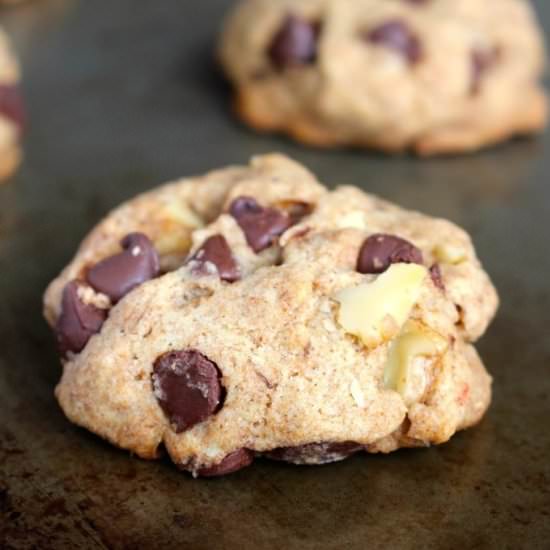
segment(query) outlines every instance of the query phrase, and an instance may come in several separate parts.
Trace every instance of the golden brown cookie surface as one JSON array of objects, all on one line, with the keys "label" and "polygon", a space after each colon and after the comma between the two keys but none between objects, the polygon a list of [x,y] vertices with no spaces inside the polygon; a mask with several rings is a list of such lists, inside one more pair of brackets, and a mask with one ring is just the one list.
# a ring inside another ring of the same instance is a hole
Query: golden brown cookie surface
[{"label": "golden brown cookie surface", "polygon": [[197,475],[222,475],[250,464],[256,454],[298,463],[322,463],[340,459],[358,451],[387,452],[405,446],[420,446],[445,442],[455,431],[479,422],[490,401],[490,380],[472,345],[488,326],[497,306],[497,295],[477,259],[469,237],[456,225],[402,209],[350,186],[328,191],[303,167],[278,154],[255,158],[248,167],[235,167],[169,184],[126,203],[101,222],[86,239],[72,262],[50,286],[45,297],[45,315],[59,337],[65,370],[55,393],[66,415],[74,422],[143,457],[154,458],[162,442],[175,463]]},{"label": "golden brown cookie surface", "polygon": [[547,117],[547,102],[540,80],[545,58],[542,36],[529,4],[524,0],[502,0],[485,2],[467,0],[243,0],[228,19],[219,47],[222,63],[235,88],[237,111],[246,122],[260,130],[283,131],[303,142],[324,147],[347,146],[371,147],[392,152],[409,148],[422,155],[471,151],[517,135],[535,133],[544,127]]}]

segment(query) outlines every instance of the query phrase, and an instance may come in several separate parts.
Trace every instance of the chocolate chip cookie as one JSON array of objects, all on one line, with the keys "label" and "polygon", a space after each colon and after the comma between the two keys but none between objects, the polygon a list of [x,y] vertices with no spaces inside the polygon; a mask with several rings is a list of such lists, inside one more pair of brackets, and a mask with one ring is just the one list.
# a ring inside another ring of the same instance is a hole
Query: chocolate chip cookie
[{"label": "chocolate chip cookie", "polygon": [[286,132],[299,141],[323,147],[348,146],[369,147],[390,152],[410,150],[422,155],[471,151],[522,134],[530,134],[544,128],[547,118],[547,100],[540,82],[545,60],[542,36],[529,3],[524,0],[502,0],[487,2],[474,0],[242,0],[228,20],[223,33],[219,50],[223,66],[236,91],[236,110],[243,120],[257,129]]},{"label": "chocolate chip cookie", "polygon": [[21,160],[20,138],[25,122],[25,116],[22,99],[18,89],[19,75],[19,66],[12,53],[6,35],[0,29],[0,183],[11,175],[17,168]]},{"label": "chocolate chip cookie", "polygon": [[497,294],[478,261],[468,234],[450,222],[403,209],[348,185],[328,191],[309,171],[282,155],[255,157],[247,167],[232,167],[172,183],[131,200],[107,216],[85,239],[73,260],[50,285],[45,295],[45,316],[56,334],[64,371],[55,395],[69,419],[143,458],[157,458],[164,447],[176,465],[199,476],[223,475],[245,467],[259,456],[302,464],[317,464],[339,460],[358,452],[389,452],[402,447],[426,446],[447,441],[456,431],[478,423],[489,404],[491,380],[471,343],[483,334],[497,307]]}]

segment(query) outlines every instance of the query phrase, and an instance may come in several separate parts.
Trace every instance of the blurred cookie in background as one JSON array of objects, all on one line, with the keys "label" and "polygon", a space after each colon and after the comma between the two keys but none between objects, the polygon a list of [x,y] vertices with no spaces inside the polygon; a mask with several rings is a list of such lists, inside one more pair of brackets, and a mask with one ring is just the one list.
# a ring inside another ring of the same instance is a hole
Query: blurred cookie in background
[{"label": "blurred cookie in background", "polygon": [[546,59],[542,35],[530,4],[524,0],[500,0],[496,3],[473,0],[242,0],[228,19],[221,40],[219,53],[227,75],[235,87],[237,112],[244,121],[259,130],[281,131],[304,143],[325,147],[351,146],[372,148],[392,152],[408,150],[424,155],[473,151],[515,136],[539,132],[547,122],[547,100],[540,81]]},{"label": "blurred cookie in background", "polygon": [[20,138],[25,122],[25,113],[22,100],[18,86],[20,75],[19,66],[11,50],[7,35],[0,29],[0,183],[12,175],[20,163],[22,156],[20,144]]}]

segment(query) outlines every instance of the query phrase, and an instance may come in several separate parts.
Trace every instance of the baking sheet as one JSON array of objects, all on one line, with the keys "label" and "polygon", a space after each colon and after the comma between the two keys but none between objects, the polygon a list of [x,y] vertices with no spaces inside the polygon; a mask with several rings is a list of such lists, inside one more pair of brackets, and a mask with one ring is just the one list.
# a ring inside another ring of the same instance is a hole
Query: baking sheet
[{"label": "baking sheet", "polygon": [[[210,50],[223,13],[231,3],[223,0],[142,2],[138,0],[96,1],[39,0],[1,11],[0,18],[14,40],[24,70],[23,88],[32,121],[25,140],[26,161],[13,182],[0,188],[0,548],[170,548],[209,549],[478,548],[548,548],[550,544],[550,253],[550,142],[548,137],[513,142],[472,156],[424,161],[347,151],[321,152],[296,145],[282,138],[255,135],[232,118],[227,109],[227,88],[215,71]],[[56,405],[52,390],[61,373],[50,333],[41,317],[41,295],[48,281],[66,264],[86,231],[119,202],[169,179],[247,160],[253,153],[283,151],[309,166],[328,184],[350,182],[398,203],[456,221],[473,234],[479,253],[499,289],[503,302],[497,319],[478,347],[495,380],[493,405],[483,423],[435,449],[403,451],[389,456],[358,456],[332,466],[304,468],[258,460],[253,467],[223,479],[196,481],[164,461],[146,463],[69,424]],[[550,29],[550,5],[543,0],[537,3],[544,25]]]}]

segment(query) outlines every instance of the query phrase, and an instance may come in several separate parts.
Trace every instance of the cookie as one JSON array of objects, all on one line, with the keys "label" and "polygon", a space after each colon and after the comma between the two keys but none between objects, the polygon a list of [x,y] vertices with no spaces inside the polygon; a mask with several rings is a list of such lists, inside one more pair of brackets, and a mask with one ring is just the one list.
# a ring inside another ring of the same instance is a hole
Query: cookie
[{"label": "cookie", "polygon": [[0,29],[0,183],[12,175],[20,163],[22,155],[20,145],[20,140],[25,121],[25,114],[21,97],[18,89],[19,75],[19,66],[12,53],[6,35]]},{"label": "cookie", "polygon": [[450,222],[403,209],[348,185],[329,191],[306,169],[282,155],[255,157],[249,166],[229,168],[172,183],[131,200],[107,216],[85,239],[73,260],[50,285],[45,294],[45,316],[56,334],[64,370],[55,394],[69,420],[142,457],[157,458],[164,447],[177,466],[200,476],[222,475],[249,465],[257,455],[295,463],[317,464],[339,460],[358,452],[389,452],[402,447],[424,446],[446,442],[456,431],[478,423],[490,403],[491,381],[472,344],[485,331],[497,308],[497,294],[479,262],[467,233]]},{"label": "cookie", "polygon": [[542,36],[529,3],[524,0],[502,0],[491,2],[471,0],[243,0],[229,17],[222,35],[219,52],[223,66],[236,91],[236,111],[245,122],[260,130],[285,132],[303,143],[324,147],[351,146],[372,148],[392,152],[411,150],[421,155],[427,155],[473,151],[517,135],[536,133],[545,126],[547,118],[547,100],[540,81],[545,61]]}]

